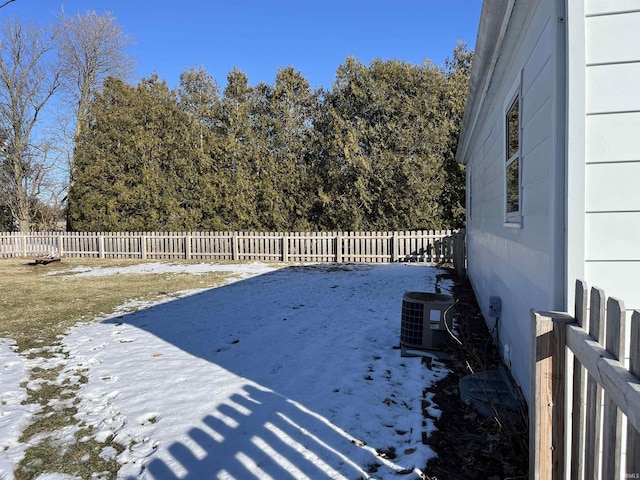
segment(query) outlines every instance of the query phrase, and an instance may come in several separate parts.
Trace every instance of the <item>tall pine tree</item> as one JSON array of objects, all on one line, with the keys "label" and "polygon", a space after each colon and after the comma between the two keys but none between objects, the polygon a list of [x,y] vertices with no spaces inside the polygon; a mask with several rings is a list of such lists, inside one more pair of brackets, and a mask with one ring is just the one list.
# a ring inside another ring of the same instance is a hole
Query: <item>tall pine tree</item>
[{"label": "tall pine tree", "polygon": [[189,144],[189,126],[185,113],[178,108],[176,97],[166,84],[155,76],[142,80],[135,88],[117,79],[107,79],[103,91],[96,95],[87,115],[88,121],[79,138],[76,157],[77,179],[69,194],[69,221],[73,230],[124,230],[128,231],[165,230],[181,230],[196,227],[198,214],[186,200],[191,193],[190,184],[194,171],[191,153],[193,145]]}]

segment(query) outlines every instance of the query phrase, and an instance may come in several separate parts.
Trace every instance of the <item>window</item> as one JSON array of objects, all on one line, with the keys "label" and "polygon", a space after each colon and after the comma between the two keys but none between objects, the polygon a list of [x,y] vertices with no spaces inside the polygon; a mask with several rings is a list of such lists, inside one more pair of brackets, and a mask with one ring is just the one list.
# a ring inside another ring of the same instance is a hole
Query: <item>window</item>
[{"label": "window", "polygon": [[521,220],[521,130],[520,112],[521,108],[519,82],[509,97],[509,101],[506,105],[505,122],[505,134],[506,138],[505,159],[505,219],[506,223],[515,224],[519,224]]}]

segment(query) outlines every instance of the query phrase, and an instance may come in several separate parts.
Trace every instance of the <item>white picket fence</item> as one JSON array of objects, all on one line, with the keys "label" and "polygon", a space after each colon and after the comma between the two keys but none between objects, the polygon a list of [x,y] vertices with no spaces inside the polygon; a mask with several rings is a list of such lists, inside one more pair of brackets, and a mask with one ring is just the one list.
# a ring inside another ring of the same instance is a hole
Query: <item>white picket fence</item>
[{"label": "white picket fence", "polygon": [[58,232],[0,233],[0,258],[37,256],[50,254],[61,257],[167,259],[249,261],[368,263],[383,263],[403,261],[417,261],[434,263],[453,262],[457,254],[460,259],[457,264],[464,265],[464,229],[456,231],[446,230],[375,232],[294,232],[286,233],[264,232]]}]

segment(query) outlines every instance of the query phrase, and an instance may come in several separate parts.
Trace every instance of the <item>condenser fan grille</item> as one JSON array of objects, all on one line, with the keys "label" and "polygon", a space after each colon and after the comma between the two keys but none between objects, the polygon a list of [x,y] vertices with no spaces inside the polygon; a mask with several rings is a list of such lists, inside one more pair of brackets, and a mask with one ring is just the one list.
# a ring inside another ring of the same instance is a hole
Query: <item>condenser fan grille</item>
[{"label": "condenser fan grille", "polygon": [[402,308],[401,335],[401,342],[410,346],[422,346],[424,323],[424,304],[412,302],[403,301]]},{"label": "condenser fan grille", "polygon": [[453,297],[437,293],[417,292],[406,292],[403,297],[400,334],[401,346],[406,347],[428,349],[440,349],[449,336],[447,330],[451,328]]}]

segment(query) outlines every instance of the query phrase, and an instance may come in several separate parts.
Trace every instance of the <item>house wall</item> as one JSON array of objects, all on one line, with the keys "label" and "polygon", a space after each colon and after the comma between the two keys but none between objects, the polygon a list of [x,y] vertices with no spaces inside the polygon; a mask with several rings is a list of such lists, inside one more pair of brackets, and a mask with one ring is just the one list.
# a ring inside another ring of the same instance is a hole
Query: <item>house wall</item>
[{"label": "house wall", "polygon": [[[485,3],[488,21],[481,24],[478,44],[483,54],[480,72],[487,72],[488,81],[473,82],[457,159],[467,165],[467,192],[468,272],[481,309],[491,328],[496,327],[504,358],[511,364],[514,377],[528,398],[529,392],[529,309],[573,311],[574,282],[579,278],[604,289],[608,295],[624,299],[627,309],[640,309],[640,193],[640,89],[636,80],[640,77],[640,43],[636,40],[640,27],[640,0],[567,0],[563,3],[552,0],[494,0]],[[522,224],[504,224],[505,158],[505,102],[518,77],[522,79],[521,116]],[[489,300],[492,295],[502,298],[502,314],[499,320],[489,317]],[[497,36],[496,18],[505,12],[508,23],[503,23]],[[486,45],[499,45],[496,56]]]},{"label": "house wall", "polygon": [[[502,301],[502,316],[497,322],[498,340],[506,361],[511,364],[513,375],[525,395],[529,394],[530,309],[558,309],[564,299],[559,294],[559,258],[563,253],[557,251],[557,230],[563,219],[551,202],[557,201],[558,163],[563,163],[563,120],[558,114],[562,109],[561,93],[558,89],[558,76],[565,74],[553,53],[558,50],[560,28],[555,2],[551,0],[530,1],[518,0],[514,5],[494,71],[480,112],[462,161],[467,164],[468,200],[468,273],[482,311],[492,330],[497,320],[489,317],[489,296],[499,296]],[[508,94],[518,78],[522,78],[521,115],[522,222],[519,228],[505,225],[504,211],[505,153],[505,137],[504,114]]]},{"label": "house wall", "polygon": [[609,295],[622,299],[628,309],[640,309],[640,89],[638,83],[640,76],[640,43],[637,36],[640,31],[640,1],[621,0],[614,2],[606,0],[586,0],[584,4],[585,56],[585,155],[584,159],[585,185],[585,234],[584,277],[589,285],[597,285]]}]

